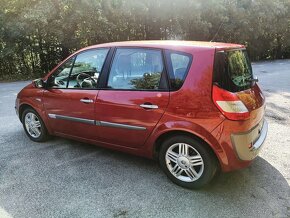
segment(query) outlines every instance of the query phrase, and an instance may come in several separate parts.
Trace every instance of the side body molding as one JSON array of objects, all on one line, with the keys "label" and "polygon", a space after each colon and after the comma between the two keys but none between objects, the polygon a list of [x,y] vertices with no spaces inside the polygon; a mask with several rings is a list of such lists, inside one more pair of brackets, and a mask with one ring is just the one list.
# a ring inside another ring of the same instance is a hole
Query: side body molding
[{"label": "side body molding", "polygon": [[69,121],[78,122],[87,124],[100,126],[109,127],[122,128],[134,130],[146,130],[146,128],[141,126],[127,125],[128,124],[115,123],[103,121],[99,121],[95,120],[81,118],[68,116],[53,114],[48,114],[49,118],[54,119],[68,120]]}]

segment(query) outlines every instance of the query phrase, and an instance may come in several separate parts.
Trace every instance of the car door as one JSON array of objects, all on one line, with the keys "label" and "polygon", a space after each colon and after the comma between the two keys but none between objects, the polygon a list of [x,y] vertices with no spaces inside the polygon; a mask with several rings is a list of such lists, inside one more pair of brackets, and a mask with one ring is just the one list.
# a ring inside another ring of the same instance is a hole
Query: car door
[{"label": "car door", "polygon": [[162,51],[157,49],[141,48],[121,48],[116,49],[113,61],[110,69],[107,73],[107,78],[103,88],[100,90],[95,104],[96,118],[97,126],[99,130],[99,141],[110,144],[136,148],[142,146],[162,116],[168,104],[169,98],[167,79],[163,59]]},{"label": "car door", "polygon": [[44,92],[43,96],[45,109],[48,117],[50,127],[52,128],[55,133],[74,136],[77,137],[89,139],[94,139],[96,134],[95,122],[94,105],[98,92],[97,87],[98,77],[104,64],[109,48],[104,48],[102,49],[92,49],[84,51],[69,59],[56,70],[48,79],[47,84],[47,88]]}]

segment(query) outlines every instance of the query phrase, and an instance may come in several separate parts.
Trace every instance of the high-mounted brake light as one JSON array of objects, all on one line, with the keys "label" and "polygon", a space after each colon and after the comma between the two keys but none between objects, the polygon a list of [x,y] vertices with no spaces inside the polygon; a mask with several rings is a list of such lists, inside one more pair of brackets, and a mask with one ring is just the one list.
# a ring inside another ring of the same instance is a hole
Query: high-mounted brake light
[{"label": "high-mounted brake light", "polygon": [[217,107],[225,117],[231,120],[246,120],[250,118],[250,114],[248,110],[244,104],[238,97],[235,93],[230,92],[220,88],[214,84],[213,88],[213,92],[212,97],[214,102]]}]

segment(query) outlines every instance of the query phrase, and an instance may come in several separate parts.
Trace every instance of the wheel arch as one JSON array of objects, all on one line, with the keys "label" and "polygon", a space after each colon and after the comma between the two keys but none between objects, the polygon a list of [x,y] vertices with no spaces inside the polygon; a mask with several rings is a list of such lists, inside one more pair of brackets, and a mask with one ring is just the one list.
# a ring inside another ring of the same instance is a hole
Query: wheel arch
[{"label": "wheel arch", "polygon": [[171,130],[164,132],[158,136],[154,143],[153,148],[153,157],[156,161],[158,158],[158,156],[163,142],[167,139],[174,136],[179,135],[187,136],[193,138],[202,144],[207,147],[207,148],[213,155],[216,159],[219,166],[220,168],[221,166],[223,161],[222,161],[220,156],[219,155],[221,147],[218,151],[217,151],[215,147],[210,143],[197,134],[184,130],[176,129],[178,130]]},{"label": "wheel arch", "polygon": [[38,105],[33,106],[32,104],[27,103],[27,100],[26,102],[20,105],[19,108],[19,115],[18,115],[21,122],[22,124],[22,115],[25,110],[29,108],[30,108],[36,111],[44,123],[45,126],[49,133],[50,134],[54,133],[53,132],[49,125],[48,121],[45,115],[45,112],[37,107]]},{"label": "wheel arch", "polygon": [[25,103],[21,105],[20,104],[19,111],[19,118],[22,123],[22,115],[24,111],[28,108],[30,108],[34,110],[36,110],[29,104]]}]

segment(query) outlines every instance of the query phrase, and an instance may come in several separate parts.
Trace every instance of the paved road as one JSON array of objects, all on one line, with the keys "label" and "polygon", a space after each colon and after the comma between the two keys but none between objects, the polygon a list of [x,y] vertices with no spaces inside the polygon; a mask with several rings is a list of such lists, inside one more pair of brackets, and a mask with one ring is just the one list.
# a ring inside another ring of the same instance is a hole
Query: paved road
[{"label": "paved road", "polygon": [[56,137],[47,143],[34,143],[27,138],[17,117],[14,112],[14,102],[17,92],[28,82],[0,83],[0,217],[128,217],[250,217],[290,217],[290,113],[290,61],[276,61],[274,62],[261,62],[254,65],[255,74],[259,76],[260,82],[267,96],[267,118],[269,122],[269,133],[267,141],[261,154],[249,168],[231,173],[223,174],[217,178],[214,184],[205,190],[195,191],[186,190],[171,183],[160,169],[157,163],[153,161],[100,148],[90,145]]}]

